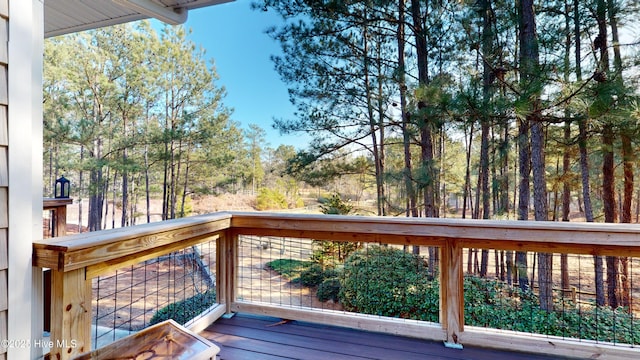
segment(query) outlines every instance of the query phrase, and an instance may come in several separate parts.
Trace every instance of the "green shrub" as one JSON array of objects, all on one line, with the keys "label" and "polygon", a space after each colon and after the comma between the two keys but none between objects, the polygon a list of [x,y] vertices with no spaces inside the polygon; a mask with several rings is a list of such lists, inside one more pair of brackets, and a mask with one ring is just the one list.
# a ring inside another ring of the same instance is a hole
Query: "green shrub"
[{"label": "green shrub", "polygon": [[263,210],[284,209],[288,209],[288,204],[285,195],[280,192],[276,190],[272,190],[267,188],[261,188],[257,196],[256,201],[256,209],[261,211]]},{"label": "green shrub", "polygon": [[311,287],[318,286],[324,279],[324,270],[320,264],[314,264],[308,268],[302,272],[301,271],[300,277],[300,281],[302,285]]},{"label": "green shrub", "polygon": [[289,259],[278,259],[268,262],[266,265],[277,273],[288,279],[293,282],[300,281],[301,273],[305,271],[311,267],[314,263],[310,261],[305,261]]},{"label": "green shrub", "polygon": [[361,243],[353,242],[325,241],[320,240],[313,240],[313,252],[311,258],[314,262],[318,263],[323,266],[328,267],[326,266],[332,267],[343,263],[349,255],[361,247]]},{"label": "green shrub", "polygon": [[178,211],[177,217],[182,218],[191,216],[193,212],[193,203],[192,199],[190,195],[187,195],[184,199],[184,206],[183,208],[181,203],[178,206],[177,212]]},{"label": "green shrub", "polygon": [[[555,311],[541,310],[538,296],[530,291],[524,291],[495,279],[486,279],[468,275],[464,279],[465,324],[469,325],[555,336],[629,344],[640,344],[640,331],[639,320],[623,308],[614,309],[583,304],[579,306],[567,301],[557,303]],[[356,251],[346,260],[338,297],[345,310],[369,314],[434,321],[438,321],[439,284],[438,279],[431,279],[426,265],[422,258],[391,247],[376,247]],[[318,288],[318,297],[329,299],[333,278],[330,278]]]},{"label": "green shrub", "polygon": [[[324,267],[332,267],[343,263],[348,256],[361,247],[361,244],[357,242],[345,242],[333,241],[313,240],[313,249],[312,260],[319,263]],[[347,202],[343,201],[339,194],[332,194],[320,207],[323,214],[343,215],[347,215],[353,212],[353,206]]]},{"label": "green shrub", "polygon": [[330,278],[334,278],[338,277],[338,271],[333,268],[328,268],[324,269],[320,264],[315,263],[309,267],[305,270],[301,272],[300,277],[300,281],[302,285],[310,287],[319,286],[325,279]]},{"label": "green shrub", "polygon": [[216,303],[216,293],[214,289],[208,291],[169,305],[157,311],[150,320],[149,326],[169,319],[173,319],[180,324],[184,324],[198,315]]},{"label": "green shrub", "polygon": [[327,278],[318,286],[316,297],[321,301],[324,302],[329,300],[333,300],[334,302],[338,302],[339,298],[339,294],[341,286],[339,278],[335,277]]},{"label": "green shrub", "polygon": [[431,321],[437,321],[439,312],[438,301],[439,297],[438,284],[430,280],[427,267],[423,259],[417,256],[392,247],[376,247],[355,251],[347,260],[344,266],[344,272],[339,293],[339,299],[346,310],[369,314],[394,317],[410,318]]},{"label": "green shrub", "polygon": [[320,207],[323,214],[348,215],[353,211],[353,207],[348,201],[344,201],[339,194],[336,193],[331,195],[328,199],[321,203]]},{"label": "green shrub", "polygon": [[565,337],[621,343],[636,344],[640,343],[640,328],[634,326],[639,320],[622,308],[614,309],[606,306],[600,307],[585,305],[579,306],[567,301],[556,304],[556,310],[550,312],[540,309],[538,296],[532,292],[528,291],[524,292],[518,287],[513,288],[500,281],[492,279],[483,279],[473,276],[466,276],[464,285],[465,293],[465,324],[471,325]]}]

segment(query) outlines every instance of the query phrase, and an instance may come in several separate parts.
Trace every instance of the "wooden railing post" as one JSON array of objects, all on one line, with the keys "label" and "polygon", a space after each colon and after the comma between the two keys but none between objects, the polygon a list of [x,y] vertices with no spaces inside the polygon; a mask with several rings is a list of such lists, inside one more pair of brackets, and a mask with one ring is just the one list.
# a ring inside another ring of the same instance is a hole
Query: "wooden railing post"
[{"label": "wooden railing post", "polygon": [[86,279],[85,268],[64,272],[52,270],[52,308],[51,331],[51,359],[70,359],[75,356],[91,350],[91,319],[92,315],[91,306],[91,281]]},{"label": "wooden railing post", "polygon": [[217,260],[217,282],[216,286],[218,290],[218,301],[224,304],[226,309],[225,312],[228,315],[232,314],[231,306],[235,299],[237,279],[236,278],[237,251],[238,235],[232,231],[226,231],[219,239],[220,248],[217,252],[218,259]]},{"label": "wooden railing post", "polygon": [[53,224],[51,237],[60,237],[66,235],[67,217],[67,205],[72,204],[73,200],[68,198],[57,199],[45,198],[43,201],[43,210],[45,211],[49,210],[53,212],[53,216],[54,220]]},{"label": "wooden railing post", "polygon": [[[73,200],[66,198],[57,199],[47,198],[43,198],[43,211],[50,211],[54,219],[51,230],[51,237],[61,237],[66,235],[67,225],[67,206],[72,204]],[[38,273],[42,273],[43,279],[38,280],[38,289],[43,287],[44,291],[42,298],[42,317],[44,318],[42,327],[46,331],[51,331],[51,270],[48,269],[43,271],[41,268],[37,268]]]},{"label": "wooden railing post", "polygon": [[462,348],[458,338],[464,329],[464,290],[463,263],[462,245],[455,239],[447,239],[446,243],[441,249],[440,276],[440,317],[443,328],[446,332],[445,346],[451,347]]}]

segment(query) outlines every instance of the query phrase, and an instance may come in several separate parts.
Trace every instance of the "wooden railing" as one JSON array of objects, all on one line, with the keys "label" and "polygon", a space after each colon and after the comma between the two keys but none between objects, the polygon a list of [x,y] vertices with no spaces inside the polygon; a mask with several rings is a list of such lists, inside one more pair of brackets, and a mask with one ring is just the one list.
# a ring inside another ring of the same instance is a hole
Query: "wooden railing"
[{"label": "wooden railing", "polygon": [[67,206],[73,203],[73,199],[67,198],[43,198],[43,211],[50,211],[53,217],[51,227],[51,237],[58,237],[66,235],[67,217]]},{"label": "wooden railing", "polygon": [[[464,327],[463,248],[472,248],[615,256],[640,257],[640,227],[636,225],[438,219],[364,217],[233,212],[208,215],[40,241],[33,245],[33,266],[52,268],[52,302],[52,358],[67,359],[90,349],[91,308],[91,279],[105,272],[217,238],[216,285],[219,306],[210,317],[210,322],[224,314],[238,311],[277,316],[289,319],[304,320],[441,340],[451,344],[487,346],[511,350],[547,353],[580,358],[595,358],[603,355],[625,358],[640,357],[640,350],[629,346],[566,339],[468,327]],[[237,265],[238,239],[239,235],[277,236],[336,241],[371,242],[404,245],[436,246],[440,248],[440,323],[400,323],[392,319],[364,316],[355,314],[326,312],[320,313],[297,309],[239,301],[237,295]],[[63,347],[73,342],[74,347]]]}]

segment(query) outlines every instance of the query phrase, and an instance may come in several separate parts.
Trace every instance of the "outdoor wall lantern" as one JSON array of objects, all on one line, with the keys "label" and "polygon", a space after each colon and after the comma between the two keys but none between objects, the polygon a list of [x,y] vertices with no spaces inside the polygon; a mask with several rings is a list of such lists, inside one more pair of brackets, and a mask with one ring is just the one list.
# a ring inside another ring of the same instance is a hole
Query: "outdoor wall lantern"
[{"label": "outdoor wall lantern", "polygon": [[54,197],[57,198],[69,198],[70,194],[70,181],[63,176],[60,177],[60,178],[55,181]]}]

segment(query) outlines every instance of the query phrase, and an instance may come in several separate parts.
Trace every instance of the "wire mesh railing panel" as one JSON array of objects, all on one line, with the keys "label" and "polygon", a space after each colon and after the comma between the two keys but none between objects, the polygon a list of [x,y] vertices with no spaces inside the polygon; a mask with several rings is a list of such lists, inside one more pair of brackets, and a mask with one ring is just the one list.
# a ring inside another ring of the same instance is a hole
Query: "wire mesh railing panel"
[{"label": "wire mesh railing panel", "polygon": [[464,249],[465,271],[465,325],[502,329],[582,340],[636,345],[640,343],[640,258],[608,257],[571,254],[554,254],[474,249]]},{"label": "wire mesh railing panel", "polygon": [[237,300],[318,311],[334,311],[438,322],[439,310],[439,284],[435,267],[429,267],[429,254],[438,254],[437,250],[429,252],[427,248],[421,248],[420,254],[414,254],[412,248],[391,245],[364,243],[328,241],[282,237],[239,236],[237,279]]},{"label": "wire mesh railing panel", "polygon": [[182,324],[198,317],[216,303],[215,275],[216,241],[214,240],[120,269],[112,273],[92,279],[92,309],[93,313],[92,344],[94,348],[98,348],[139,330],[170,318]]}]

